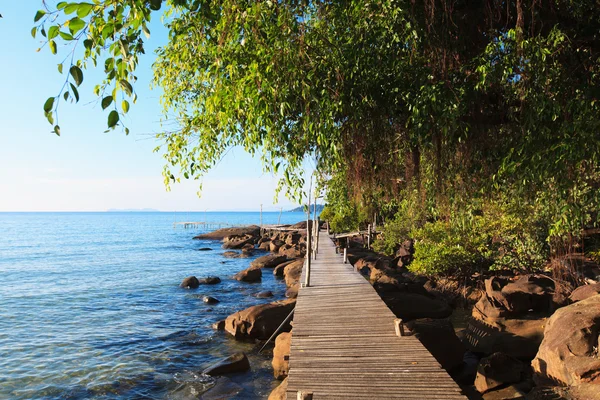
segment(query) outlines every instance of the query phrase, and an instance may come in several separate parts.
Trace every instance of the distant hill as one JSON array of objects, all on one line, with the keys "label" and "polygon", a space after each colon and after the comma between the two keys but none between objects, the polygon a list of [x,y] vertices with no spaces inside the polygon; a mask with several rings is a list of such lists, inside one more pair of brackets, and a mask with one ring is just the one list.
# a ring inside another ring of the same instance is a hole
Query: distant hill
[{"label": "distant hill", "polygon": [[[291,212],[305,212],[304,206],[300,206],[290,210],[287,211]],[[326,206],[322,204],[317,204],[316,208],[318,213],[320,213],[323,209]],[[314,205],[311,205],[311,209],[310,210],[312,214],[313,210]]]}]

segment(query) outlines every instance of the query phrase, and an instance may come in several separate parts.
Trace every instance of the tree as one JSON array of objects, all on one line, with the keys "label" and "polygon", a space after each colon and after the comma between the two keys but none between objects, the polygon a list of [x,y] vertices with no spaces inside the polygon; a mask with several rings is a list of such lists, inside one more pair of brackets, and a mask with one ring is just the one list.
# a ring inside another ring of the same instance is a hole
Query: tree
[{"label": "tree", "polygon": [[[493,197],[500,193],[533,202],[543,202],[555,235],[571,232],[595,221],[599,195],[600,116],[598,101],[600,11],[594,1],[547,0],[481,1],[437,0],[420,3],[404,0],[303,1],[181,0],[98,0],[93,3],[59,2],[55,8],[37,12],[34,32],[45,36],[49,50],[55,53],[57,39],[83,46],[83,55],[67,62],[70,74],[62,91],[64,98],[78,99],[77,88],[90,65],[103,64],[107,78],[95,88],[104,108],[109,108],[108,127],[114,129],[135,98],[135,71],[152,16],[162,13],[169,31],[169,43],[158,50],[153,79],[163,90],[164,111],[176,113],[180,129],[162,133],[167,164],[164,174],[167,185],[180,177],[197,178],[209,169],[230,146],[239,145],[252,153],[260,152],[267,170],[282,175],[282,183],[293,197],[299,198],[304,181],[300,167],[305,156],[313,155],[322,174],[344,177],[332,182],[346,186],[349,195],[370,210],[382,206],[376,202],[416,190],[433,218],[448,218],[482,195]],[[51,97],[44,105],[45,114],[53,125],[60,97]]]}]

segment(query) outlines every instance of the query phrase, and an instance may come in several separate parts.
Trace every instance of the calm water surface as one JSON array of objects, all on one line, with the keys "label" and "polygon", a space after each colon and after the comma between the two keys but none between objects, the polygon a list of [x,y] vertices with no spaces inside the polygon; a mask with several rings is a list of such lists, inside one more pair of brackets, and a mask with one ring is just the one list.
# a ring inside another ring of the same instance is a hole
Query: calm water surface
[{"label": "calm water surface", "polygon": [[[219,242],[191,240],[200,230],[173,229],[173,221],[203,221],[206,213],[0,213],[0,399],[77,399],[92,398],[115,399],[147,398],[154,399],[179,399],[198,398],[217,383],[226,387],[225,393],[237,393],[233,398],[246,399],[266,398],[277,382],[273,381],[269,354],[257,356],[258,344],[236,341],[209,327],[212,323],[240,309],[273,300],[257,299],[251,295],[262,290],[272,290],[276,295],[275,300],[284,298],[285,286],[269,273],[264,274],[262,283],[249,284],[232,280],[231,276],[248,265],[252,259],[225,259]],[[200,371],[217,359],[236,351],[244,351],[249,355],[252,367],[250,372],[229,376],[229,382],[202,376]],[[210,213],[206,215],[207,220],[242,224],[259,223],[259,213]],[[205,286],[195,290],[184,290],[177,286],[188,275],[221,277],[222,284]],[[281,223],[295,223],[305,218],[302,213],[283,212]],[[263,223],[276,223],[280,213],[263,213]],[[210,306],[203,303],[202,295],[211,295],[222,301]],[[196,251],[207,246],[213,251]]]}]

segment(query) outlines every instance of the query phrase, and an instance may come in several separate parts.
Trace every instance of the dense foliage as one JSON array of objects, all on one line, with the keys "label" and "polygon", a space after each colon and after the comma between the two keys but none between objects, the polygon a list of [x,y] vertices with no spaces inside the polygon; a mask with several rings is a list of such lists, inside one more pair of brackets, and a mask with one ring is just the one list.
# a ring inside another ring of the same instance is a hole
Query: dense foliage
[{"label": "dense foliage", "polygon": [[51,52],[57,52],[57,40],[83,45],[83,55],[75,50],[65,63],[70,72],[60,95],[47,100],[43,109],[53,125],[60,96],[76,100],[85,69],[92,64],[103,65],[107,78],[96,87],[104,109],[109,107],[108,128],[116,128],[134,96],[135,72],[153,10],[163,13],[169,32],[168,44],[159,49],[154,67],[156,84],[162,88],[165,112],[177,115],[178,129],[161,133],[167,165],[164,173],[167,184],[182,178],[197,178],[215,164],[229,147],[238,145],[262,155],[266,170],[278,173],[292,198],[302,198],[304,157],[315,157],[320,173],[329,177],[329,212],[336,229],[354,229],[376,217],[388,223],[381,247],[392,252],[400,237],[411,236],[418,239],[415,268],[427,270],[446,264],[538,266],[549,250],[545,246],[569,242],[586,226],[597,225],[600,194],[600,106],[598,99],[600,92],[600,9],[595,1],[551,0],[436,0],[421,2],[405,0],[301,1],[97,0],[92,3],[62,2],[37,14],[33,34],[42,34]]}]

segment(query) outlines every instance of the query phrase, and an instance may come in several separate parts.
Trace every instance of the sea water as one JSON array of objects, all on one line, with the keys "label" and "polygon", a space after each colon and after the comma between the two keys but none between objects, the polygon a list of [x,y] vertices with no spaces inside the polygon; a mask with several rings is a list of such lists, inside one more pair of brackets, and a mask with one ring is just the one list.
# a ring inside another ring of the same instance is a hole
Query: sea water
[{"label": "sea water", "polygon": [[[213,330],[211,324],[243,308],[284,298],[285,285],[267,271],[260,283],[245,283],[230,278],[261,254],[244,259],[231,259],[222,257],[221,242],[191,239],[202,230],[174,227],[174,222],[207,220],[237,224],[260,224],[259,212],[242,212],[228,213],[99,212],[95,213],[0,213],[0,399],[130,399],[134,398],[177,399],[198,398],[218,382],[200,372],[214,361],[238,351],[244,351],[250,358],[251,368],[249,372],[231,375],[220,383],[228,397],[243,399],[265,398],[278,383],[273,380],[269,354],[258,354],[258,343],[236,341],[225,333]],[[189,275],[221,277],[223,283],[187,290],[179,287],[180,282]],[[301,212],[262,213],[263,224],[299,222],[306,217]],[[273,290],[275,298],[258,300],[253,295],[262,290]],[[201,300],[204,294],[221,300],[217,305],[207,305]]]}]

